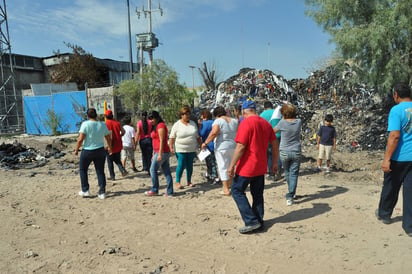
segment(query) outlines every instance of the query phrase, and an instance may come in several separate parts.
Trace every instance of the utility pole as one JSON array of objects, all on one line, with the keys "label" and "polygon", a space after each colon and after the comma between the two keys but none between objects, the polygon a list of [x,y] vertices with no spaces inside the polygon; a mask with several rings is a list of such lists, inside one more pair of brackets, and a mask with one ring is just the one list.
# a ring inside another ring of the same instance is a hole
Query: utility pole
[{"label": "utility pole", "polygon": [[[146,19],[148,16],[148,32],[144,33],[136,34],[136,43],[140,53],[140,75],[142,81],[143,68],[144,64],[143,63],[143,51],[147,51],[149,55],[149,64],[151,67],[153,60],[153,51],[159,44],[159,42],[155,35],[152,31],[152,17],[151,19],[152,12],[159,11],[162,17],[163,13],[163,9],[161,8],[159,2],[159,8],[156,10],[152,10],[151,5],[151,0],[148,0],[148,8],[146,11],[143,5],[142,11],[138,11],[136,7],[136,13],[139,19],[142,12]],[[143,103],[143,90],[141,96],[140,107]]]},{"label": "utility pole", "polygon": [[[148,0],[148,11],[147,9],[148,17],[148,33],[152,33],[152,19],[151,15],[152,13],[151,4],[151,0]],[[148,50],[150,65],[152,65],[153,57],[153,48],[148,49]]]},{"label": "utility pole", "polygon": [[145,9],[143,5],[142,10],[143,11],[138,11],[136,8],[136,13],[139,19],[142,12],[147,19],[148,17],[148,32],[146,33],[137,34],[136,36],[137,40],[137,44],[140,49],[140,50],[147,51],[149,55],[149,63],[151,66],[153,59],[153,51],[157,46],[158,48],[158,40],[155,35],[152,31],[152,13],[158,11],[159,11],[162,17],[163,13],[163,9],[160,6],[160,2],[158,9],[152,9],[151,4],[151,0],[148,0],[148,9]]},{"label": "utility pole", "polygon": [[129,52],[130,68],[129,66],[130,72],[130,79],[133,79],[133,63],[132,50],[131,33],[130,13],[130,11],[129,0],[127,0],[127,4],[128,18],[128,25],[129,43]]}]

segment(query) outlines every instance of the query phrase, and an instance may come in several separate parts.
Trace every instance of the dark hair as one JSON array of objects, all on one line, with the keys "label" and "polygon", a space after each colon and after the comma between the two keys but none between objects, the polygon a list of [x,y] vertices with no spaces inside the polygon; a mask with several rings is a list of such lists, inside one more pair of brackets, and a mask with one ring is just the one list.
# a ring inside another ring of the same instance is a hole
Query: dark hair
[{"label": "dark hair", "polygon": [[333,122],[333,115],[331,114],[327,114],[325,117],[325,121],[329,122]]},{"label": "dark hair", "polygon": [[97,113],[95,108],[89,108],[87,111],[87,115],[89,118],[96,119],[97,117]]},{"label": "dark hair", "polygon": [[401,98],[406,98],[411,97],[411,92],[409,87],[408,84],[404,83],[405,82],[402,82],[395,84],[393,88],[393,92],[397,92],[398,96]]},{"label": "dark hair", "polygon": [[269,108],[273,109],[273,104],[269,101],[265,101],[264,104],[264,109],[269,109]]},{"label": "dark hair", "polygon": [[212,119],[212,115],[210,111],[206,109],[203,109],[201,112],[201,117],[202,115],[205,119],[210,120]]},{"label": "dark hair", "polygon": [[216,117],[218,117],[226,115],[226,110],[221,106],[217,106],[213,111],[213,115]]},{"label": "dark hair", "polygon": [[159,113],[160,112],[154,111],[153,111],[149,114],[148,119],[152,120],[150,119],[156,119],[156,123],[153,125],[152,130],[152,131],[156,131],[155,130],[157,126],[160,122],[164,122],[162,118]]},{"label": "dark hair", "polygon": [[147,118],[148,114],[147,111],[142,111],[141,114],[142,125],[144,134],[146,135],[148,132],[149,127],[148,125]]},{"label": "dark hair", "polygon": [[130,125],[131,121],[131,117],[129,116],[125,116],[122,120],[123,124],[126,125]]},{"label": "dark hair", "polygon": [[233,113],[237,119],[238,118],[242,115],[242,106],[240,105],[234,105],[233,108]]}]

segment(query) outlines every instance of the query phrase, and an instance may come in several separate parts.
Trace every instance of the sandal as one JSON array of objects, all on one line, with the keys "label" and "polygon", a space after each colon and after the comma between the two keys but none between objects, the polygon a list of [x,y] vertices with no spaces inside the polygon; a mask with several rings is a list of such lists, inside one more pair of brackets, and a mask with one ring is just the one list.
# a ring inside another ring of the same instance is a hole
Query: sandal
[{"label": "sandal", "polygon": [[187,184],[187,187],[194,187],[195,185],[191,183]]},{"label": "sandal", "polygon": [[184,188],[180,183],[176,183],[176,187],[175,185],[176,189],[183,189]]}]

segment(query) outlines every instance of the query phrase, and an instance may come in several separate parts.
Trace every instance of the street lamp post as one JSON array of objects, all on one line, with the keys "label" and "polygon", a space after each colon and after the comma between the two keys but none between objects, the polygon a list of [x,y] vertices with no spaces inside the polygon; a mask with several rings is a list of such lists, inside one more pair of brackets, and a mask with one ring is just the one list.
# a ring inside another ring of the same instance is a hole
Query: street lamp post
[{"label": "street lamp post", "polygon": [[[191,68],[192,72],[192,89],[193,93],[195,91],[194,84],[194,70],[196,67],[197,66],[190,65],[189,68]],[[193,105],[194,108],[194,98],[192,103]]]},{"label": "street lamp post", "polygon": [[194,70],[196,67],[192,65],[190,65],[189,68],[191,68],[192,72],[192,89],[194,92]]}]

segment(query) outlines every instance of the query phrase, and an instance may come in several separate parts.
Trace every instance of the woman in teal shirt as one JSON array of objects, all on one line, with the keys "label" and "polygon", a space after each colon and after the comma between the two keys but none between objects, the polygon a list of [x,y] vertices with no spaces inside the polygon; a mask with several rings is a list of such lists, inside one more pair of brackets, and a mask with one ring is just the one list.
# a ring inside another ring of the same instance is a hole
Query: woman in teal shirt
[{"label": "woman in teal shirt", "polygon": [[81,190],[78,194],[83,197],[90,197],[88,177],[88,168],[92,161],[94,164],[98,180],[99,189],[98,196],[101,199],[105,199],[105,194],[106,180],[104,170],[106,156],[106,152],[104,148],[104,138],[107,142],[109,155],[112,153],[111,140],[110,133],[105,123],[103,122],[97,121],[97,114],[96,109],[90,108],[87,112],[88,120],[83,122],[81,125],[75,151],[75,155],[78,155],[79,148],[83,145],[83,147],[80,155],[79,168],[81,183]]}]

